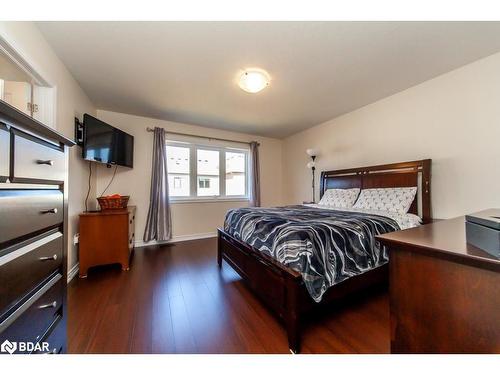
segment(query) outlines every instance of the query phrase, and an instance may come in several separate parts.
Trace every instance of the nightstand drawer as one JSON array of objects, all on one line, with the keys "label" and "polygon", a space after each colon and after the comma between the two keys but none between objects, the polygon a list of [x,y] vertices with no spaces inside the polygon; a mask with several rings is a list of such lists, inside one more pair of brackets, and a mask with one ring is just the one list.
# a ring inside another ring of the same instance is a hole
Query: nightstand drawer
[{"label": "nightstand drawer", "polygon": [[135,244],[135,214],[134,212],[130,212],[129,215],[129,248],[130,250],[134,248]]},{"label": "nightstand drawer", "polygon": [[48,183],[53,182],[63,182],[66,168],[65,155],[63,151],[56,146],[32,136],[16,130],[12,130],[13,139],[13,174],[12,182],[32,182],[43,181]]},{"label": "nightstand drawer", "polygon": [[58,190],[0,190],[0,221],[3,223],[0,226],[0,244],[46,228],[54,227],[63,221],[63,194]]},{"label": "nightstand drawer", "polygon": [[61,266],[63,249],[63,236],[61,232],[57,232],[42,236],[35,241],[20,247],[0,257],[0,301],[0,316],[5,312],[12,307],[23,297]]}]

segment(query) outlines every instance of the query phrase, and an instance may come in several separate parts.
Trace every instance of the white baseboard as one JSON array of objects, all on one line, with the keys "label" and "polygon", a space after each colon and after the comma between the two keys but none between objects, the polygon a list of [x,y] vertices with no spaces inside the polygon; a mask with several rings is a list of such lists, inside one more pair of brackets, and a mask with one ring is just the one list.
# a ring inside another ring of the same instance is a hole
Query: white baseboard
[{"label": "white baseboard", "polygon": [[141,240],[135,241],[135,247],[141,247],[158,245],[165,244],[201,239],[212,238],[217,236],[217,232],[210,232],[208,233],[201,233],[197,234],[187,235],[176,236],[171,239],[167,241],[156,241],[145,242]]},{"label": "white baseboard", "polygon": [[68,272],[67,279],[67,283],[68,283],[78,274],[79,270],[79,263],[76,263]]},{"label": "white baseboard", "polygon": [[[216,232],[211,232],[209,233],[203,233],[190,235],[174,236],[171,240],[167,241],[152,241],[148,242],[140,241],[135,241],[135,247],[141,247],[158,245],[186,241],[202,239],[211,238],[218,236]],[[70,283],[71,280],[78,275],[79,269],[79,263],[76,263],[68,272],[67,279],[67,283]]]}]

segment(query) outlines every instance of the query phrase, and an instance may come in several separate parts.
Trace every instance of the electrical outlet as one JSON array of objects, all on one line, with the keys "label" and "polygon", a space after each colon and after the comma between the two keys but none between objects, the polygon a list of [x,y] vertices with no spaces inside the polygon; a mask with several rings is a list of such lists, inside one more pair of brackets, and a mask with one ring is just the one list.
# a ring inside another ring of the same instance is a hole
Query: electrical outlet
[{"label": "electrical outlet", "polygon": [[73,240],[73,244],[75,245],[79,243],[79,233],[78,233],[74,235]]}]

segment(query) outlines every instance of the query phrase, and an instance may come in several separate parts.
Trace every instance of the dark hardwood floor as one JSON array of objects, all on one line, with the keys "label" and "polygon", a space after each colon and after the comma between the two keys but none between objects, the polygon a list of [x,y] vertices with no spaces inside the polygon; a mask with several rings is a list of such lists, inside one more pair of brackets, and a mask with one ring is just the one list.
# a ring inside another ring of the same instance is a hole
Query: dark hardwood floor
[{"label": "dark hardwood floor", "polygon": [[[178,243],[166,246],[136,249],[129,272],[121,271],[120,265],[90,269],[87,279],[74,279],[68,287],[68,333],[70,353],[289,353],[284,329],[275,318],[245,286],[236,273],[225,262],[221,272],[216,265],[216,238]],[[354,297],[314,317],[304,330],[302,338],[302,353],[388,353],[390,345],[388,295],[386,291],[373,291],[364,295]]]}]

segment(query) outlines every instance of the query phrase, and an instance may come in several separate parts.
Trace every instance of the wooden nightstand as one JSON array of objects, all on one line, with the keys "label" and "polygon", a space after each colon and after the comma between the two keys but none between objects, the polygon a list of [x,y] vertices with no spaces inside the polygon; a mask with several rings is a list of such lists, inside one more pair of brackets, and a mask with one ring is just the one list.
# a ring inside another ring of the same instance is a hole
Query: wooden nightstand
[{"label": "wooden nightstand", "polygon": [[135,232],[135,206],[129,206],[128,209],[87,212],[80,214],[80,219],[79,260],[79,275],[82,279],[87,276],[88,268],[99,265],[118,263],[121,264],[123,270],[129,270],[129,263],[130,255],[134,248]]},{"label": "wooden nightstand", "polygon": [[303,201],[302,205],[303,204],[315,204],[315,202],[307,201]]},{"label": "wooden nightstand", "polygon": [[465,242],[465,217],[443,220],[416,228],[385,234],[376,238],[389,248],[391,337],[391,353],[500,353],[500,260]]}]

